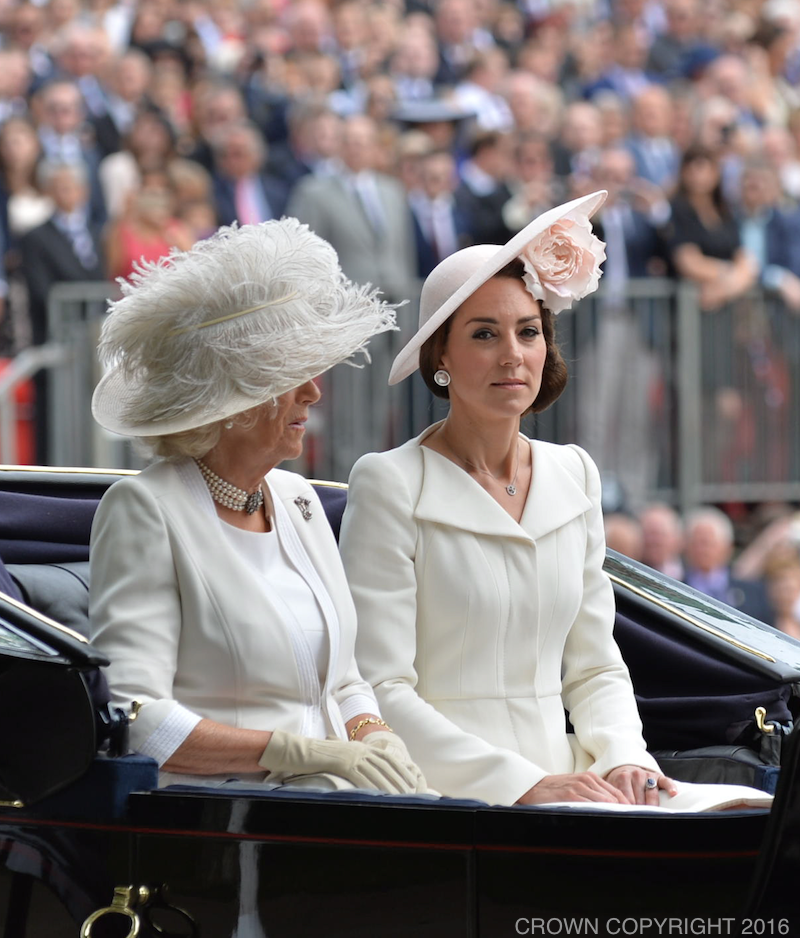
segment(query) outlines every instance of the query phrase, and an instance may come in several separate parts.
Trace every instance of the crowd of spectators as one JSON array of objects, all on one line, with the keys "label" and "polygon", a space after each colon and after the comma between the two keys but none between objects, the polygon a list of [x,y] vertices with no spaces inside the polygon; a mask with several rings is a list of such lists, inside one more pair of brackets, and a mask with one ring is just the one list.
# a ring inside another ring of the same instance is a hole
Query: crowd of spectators
[{"label": "crowd of spectators", "polygon": [[788,505],[766,503],[759,507],[758,517],[748,520],[757,527],[744,550],[736,551],[734,524],[728,514],[714,506],[704,506],[691,511],[683,518],[671,506],[661,503],[648,503],[636,514],[620,511],[607,512],[605,518],[607,543],[610,548],[689,585],[800,640],[800,512]]},{"label": "crowd of spectators", "polygon": [[[603,186],[610,195],[596,222],[607,245],[603,300],[612,330],[630,277],[675,276],[695,281],[703,308],[714,310],[759,284],[797,312],[800,306],[800,5],[793,0],[119,0],[0,0],[0,302],[3,306],[0,355],[47,340],[46,299],[52,283],[128,276],[140,258],[154,259],[208,235],[219,224],[246,223],[294,214],[335,245],[346,276],[378,285],[392,302],[404,299],[440,259],[471,242],[502,242],[547,207]],[[647,397],[609,386],[590,395],[612,414]],[[608,344],[619,355],[637,355],[615,337],[626,332],[621,319]],[[608,439],[603,416],[590,422]],[[643,416],[638,412],[622,422],[636,428]],[[598,354],[600,374],[611,369]]]}]

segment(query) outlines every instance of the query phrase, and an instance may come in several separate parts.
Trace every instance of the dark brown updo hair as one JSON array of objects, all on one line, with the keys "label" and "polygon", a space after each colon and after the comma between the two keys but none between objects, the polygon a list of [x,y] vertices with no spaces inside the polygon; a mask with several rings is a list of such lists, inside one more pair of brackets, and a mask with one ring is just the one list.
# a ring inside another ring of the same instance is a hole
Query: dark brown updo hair
[{"label": "dark brown updo hair", "polygon": [[[542,308],[542,330],[546,344],[546,356],[543,370],[541,388],[534,402],[526,413],[539,413],[545,410],[557,400],[565,389],[568,378],[567,368],[556,341],[555,334],[555,318],[549,309]],[[421,345],[419,356],[419,366],[422,377],[429,390],[437,397],[449,400],[449,389],[435,383],[433,376],[440,366],[440,362],[446,346],[450,330],[452,315]],[[523,262],[517,257],[493,276],[500,278],[522,280],[524,269]]]}]

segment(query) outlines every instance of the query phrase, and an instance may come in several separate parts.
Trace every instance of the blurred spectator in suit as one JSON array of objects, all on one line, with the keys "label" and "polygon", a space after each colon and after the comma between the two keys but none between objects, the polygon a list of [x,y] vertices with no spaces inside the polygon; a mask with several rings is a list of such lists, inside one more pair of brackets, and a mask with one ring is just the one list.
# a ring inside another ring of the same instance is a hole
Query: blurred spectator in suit
[{"label": "blurred spectator in suit", "polygon": [[682,558],[683,544],[683,526],[680,516],[673,508],[663,503],[649,503],[644,506],[638,514],[638,518],[642,532],[643,544],[641,561],[654,569],[677,580],[683,580],[684,570]]},{"label": "blurred spectator in suit", "polygon": [[421,158],[420,187],[409,193],[409,203],[411,207],[417,251],[417,273],[420,278],[426,277],[436,265],[463,246],[467,239],[466,224],[457,207],[453,196],[457,183],[455,160],[447,150],[434,150]]},{"label": "blurred spectator in suit", "polygon": [[479,53],[466,69],[464,79],[455,86],[452,97],[456,104],[464,110],[473,113],[478,127],[483,130],[507,132],[513,128],[513,116],[507,101],[501,92],[507,76],[509,67],[506,53],[495,46]]},{"label": "blurred spectator in suit", "polygon": [[631,559],[640,561],[642,557],[643,542],[641,528],[637,519],[627,514],[619,512],[604,515],[604,527],[607,547],[622,554]]},{"label": "blurred spectator in suit", "polygon": [[344,121],[340,172],[331,176],[305,176],[294,188],[286,212],[308,224],[319,235],[329,241],[337,252],[345,275],[358,283],[371,283],[381,288],[389,301],[400,301],[407,298],[416,270],[413,228],[405,191],[397,180],[374,170],[378,161],[376,124],[365,116],[353,116]]},{"label": "blurred spectator in suit", "polygon": [[800,326],[796,315],[800,310],[800,209],[782,198],[778,176],[773,167],[763,159],[747,162],[742,173],[739,225],[742,244],[757,265],[759,282],[765,291],[780,298],[781,302],[770,304],[769,315],[754,319],[751,329],[738,329],[741,353],[732,360],[744,377],[737,382],[739,388],[753,388],[745,395],[750,423],[754,428],[752,449],[758,449],[769,478],[777,480],[795,476],[796,470],[789,443],[792,403],[797,399],[800,349]]},{"label": "blurred spectator in suit", "polygon": [[339,62],[343,87],[351,88],[360,82],[363,68],[368,65],[370,57],[368,24],[364,6],[359,0],[344,0],[332,8],[332,29],[336,55]]},{"label": "blurred spectator in suit", "polygon": [[440,66],[436,80],[436,84],[455,85],[465,77],[469,66],[477,53],[494,45],[491,33],[480,25],[478,13],[478,6],[475,0],[440,0],[435,7],[436,32],[439,40]]},{"label": "blurred spectator in suit", "polygon": [[773,167],[765,160],[754,160],[745,165],[741,181],[741,210],[739,225],[742,244],[758,264],[760,282],[765,289],[777,292],[785,303],[795,311],[800,311],[800,210],[793,206],[783,208],[779,180]]},{"label": "blurred spectator in suit", "polygon": [[610,11],[615,22],[632,24],[637,30],[649,47],[655,37],[664,31],[666,27],[666,17],[661,2],[657,0],[610,0]]},{"label": "blurred spectator in suit", "polygon": [[549,139],[535,132],[527,132],[517,135],[514,156],[514,170],[509,184],[513,193],[502,209],[503,220],[510,231],[516,233],[544,211],[566,200],[566,190],[562,180],[555,176],[553,159]]},{"label": "blurred spectator in suit", "polygon": [[650,47],[646,68],[648,72],[653,73],[664,83],[673,82],[679,79],[692,77],[695,70],[701,65],[714,57],[716,50],[707,42],[702,39],[700,1],[696,0],[666,0],[664,7],[667,21],[666,29],[657,36]]},{"label": "blurred spectator in suit", "polygon": [[92,115],[90,119],[100,149],[106,154],[118,152],[123,147],[123,142],[131,130],[138,113],[152,105],[147,95],[147,91],[152,75],[152,66],[146,55],[139,50],[131,49],[115,59],[109,68],[106,83],[106,112],[98,116]]},{"label": "blurred spectator in suit", "polygon": [[[91,123],[98,122],[104,130],[104,119],[109,117],[108,96],[100,76],[115,70],[118,63],[110,63],[110,48],[106,34],[101,30],[73,21],[57,35],[55,46],[57,64],[60,77],[71,80],[79,90],[83,100],[85,112]],[[96,139],[103,155],[114,150],[109,148],[115,142],[96,135]]]},{"label": "blurred spectator in suit", "polygon": [[[766,126],[761,133],[761,150],[764,157],[773,167],[778,175],[783,193],[787,197],[795,201],[800,201],[800,159],[798,159],[798,139],[784,126]],[[798,126],[800,126],[800,112],[798,112]]]},{"label": "blurred spectator in suit", "polygon": [[735,108],[735,122],[738,126],[747,125],[761,127],[762,115],[754,110],[755,97],[754,92],[754,77],[748,64],[741,55],[720,55],[708,67],[703,78],[703,84],[707,90],[707,96],[720,96],[731,102]]},{"label": "blurred spectator in suit", "polygon": [[[669,218],[669,206],[657,188],[636,180],[633,157],[628,150],[620,146],[602,151],[588,185],[593,189],[608,189],[608,198],[593,220],[594,229],[607,247],[602,288],[580,332],[589,340],[579,351],[582,363],[579,393],[579,441],[592,455],[602,472],[613,473],[623,487],[633,511],[640,508],[654,482],[656,458],[659,451],[658,414],[651,409],[652,389],[662,380],[656,348],[667,325],[659,320],[664,316],[664,307],[642,307],[629,297],[629,280],[648,276],[660,246],[656,225]],[[641,187],[649,202],[638,191]]]},{"label": "blurred spectator in suit", "polygon": [[604,149],[622,146],[629,135],[630,129],[630,103],[612,91],[601,91],[596,94],[593,101],[600,115],[602,126],[602,145]]},{"label": "blurred spectator in suit", "polygon": [[511,169],[511,141],[508,136],[496,131],[478,132],[472,139],[469,158],[460,169],[461,182],[455,193],[456,204],[465,217],[473,243],[504,244],[511,234],[502,217],[502,209],[512,194],[506,181]]},{"label": "blurred spectator in suit", "polygon": [[12,117],[27,117],[29,110],[27,97],[31,82],[32,75],[29,62],[22,50],[14,48],[0,48],[0,124]]},{"label": "blurred spectator in suit", "polygon": [[313,53],[330,51],[334,48],[335,42],[333,37],[331,15],[327,4],[316,0],[300,0],[285,7],[282,22],[288,33],[289,47],[293,53]]},{"label": "blurred spectator in suit", "polygon": [[626,143],[635,161],[636,176],[660,187],[667,196],[671,195],[677,182],[681,156],[679,147],[672,137],[673,105],[669,92],[663,86],[651,85],[638,93],[634,98],[632,112],[632,131]]},{"label": "blurred spectator in suit", "polygon": [[651,79],[645,69],[648,50],[645,38],[632,22],[619,22],[614,27],[612,40],[613,44],[613,59],[602,72],[583,87],[583,97],[592,101],[600,92],[611,91],[626,101],[630,101],[651,85]]},{"label": "blurred spectator in suit", "polygon": [[91,220],[88,201],[89,189],[86,167],[80,162],[71,163],[44,161],[38,168],[37,177],[40,189],[51,199],[54,207],[51,217],[41,225],[28,232],[22,239],[23,265],[30,297],[30,312],[34,345],[47,341],[47,297],[52,286],[59,282],[105,280],[105,266],[99,225]]},{"label": "blurred spectator in suit", "polygon": [[313,99],[294,101],[288,113],[289,136],[285,143],[269,146],[268,171],[282,180],[290,189],[306,174],[328,175],[335,172],[341,147],[342,119],[324,101]]},{"label": "blurred spectator in suit", "polygon": [[9,39],[14,48],[21,50],[28,60],[32,78],[30,91],[34,91],[53,78],[56,73],[56,66],[48,49],[49,41],[45,8],[32,2],[22,2],[14,7],[8,28]]},{"label": "blurred spectator in suit", "polygon": [[104,236],[107,275],[109,279],[128,278],[134,270],[136,264],[145,261],[156,261],[168,255],[173,248],[183,251],[188,250],[195,240],[189,227],[177,217],[174,194],[168,177],[163,170],[150,170],[142,174],[139,187],[129,194],[128,204],[123,215],[105,229]]},{"label": "blurred spectator in suit", "polygon": [[585,179],[589,178],[600,154],[603,136],[603,129],[600,113],[596,106],[589,102],[578,101],[570,103],[565,110],[559,136],[554,143],[555,173],[565,177],[573,175]]},{"label": "blurred spectator in suit", "polygon": [[[344,275],[358,284],[369,284],[380,289],[388,302],[402,302],[413,296],[416,288],[416,253],[412,218],[406,191],[397,179],[379,171],[378,132],[375,122],[367,116],[357,115],[344,120],[340,171],[332,176],[304,176],[292,192],[286,213],[297,218],[330,243],[336,252]],[[374,383],[364,369],[343,369],[325,379],[335,383],[332,394],[359,403],[363,427],[370,427],[377,418],[381,425],[372,427],[372,432],[392,446],[395,441],[394,426],[381,415],[389,413],[390,389],[385,382]],[[363,449],[354,437],[335,448],[331,454],[331,471],[334,478],[344,478]],[[394,333],[387,333],[372,340],[370,350],[388,359],[394,355]]]},{"label": "blurred spectator in suit", "polygon": [[606,301],[619,303],[624,293],[628,279],[646,277],[653,272],[652,261],[659,255],[660,245],[657,231],[670,220],[670,206],[659,188],[637,178],[634,158],[626,148],[620,146],[602,151],[592,175],[596,187],[608,189],[609,195],[596,220],[599,237],[606,242],[606,261],[604,267],[604,280]]},{"label": "blurred spectator in suit", "polygon": [[288,196],[288,187],[285,182],[265,172],[267,145],[257,127],[248,121],[229,125],[221,129],[213,147],[214,163],[212,174],[217,217],[220,225],[229,225],[236,221],[242,224],[255,224],[283,216]]},{"label": "blurred spectator in suit", "polygon": [[[249,116],[257,125],[270,145],[284,143],[288,134],[287,113],[293,102],[282,80],[282,75],[285,64],[281,57],[270,54],[270,44],[264,50],[258,47],[255,40],[251,40],[252,44],[248,43],[246,52],[236,70],[237,83],[243,92],[246,110]],[[259,8],[255,5],[248,10],[251,14]]]},{"label": "blurred spectator in suit", "polygon": [[563,96],[557,86],[542,80],[528,72],[517,69],[509,73],[505,83],[504,94],[511,112],[515,131],[519,133],[536,133],[551,139],[556,135],[560,115],[563,105]]},{"label": "blurred spectator in suit", "polygon": [[394,82],[398,97],[401,102],[432,99],[435,93],[435,79],[440,66],[439,51],[435,37],[430,29],[419,26],[410,26],[406,25],[390,63],[390,74]]},{"label": "blurred spectator in suit", "polygon": [[684,582],[703,593],[728,604],[753,617],[767,623],[771,622],[771,612],[762,582],[736,579],[731,573],[730,565],[734,544],[733,524],[725,513],[716,508],[708,506],[700,508],[690,513],[686,520],[684,556],[685,566]]},{"label": "blurred spectator in suit", "polygon": [[231,83],[218,82],[202,85],[195,90],[193,104],[194,108],[195,138],[191,147],[184,154],[198,162],[211,173],[213,169],[213,141],[227,125],[241,122],[248,119],[244,98],[237,86]]},{"label": "blurred spectator in suit", "polygon": [[89,208],[91,221],[96,224],[103,224],[107,217],[101,188],[99,182],[98,171],[101,155],[86,119],[86,114],[81,94],[75,82],[58,79],[48,84],[37,93],[38,103],[37,114],[39,121],[37,130],[45,158],[51,162],[82,163],[86,169],[87,180],[90,188]]},{"label": "blurred spectator in suit", "polygon": [[449,152],[448,148],[440,148],[436,147],[433,140],[424,131],[412,129],[402,132],[396,143],[394,174],[400,181],[408,194],[422,191],[422,166],[425,156],[438,149],[444,149]]},{"label": "blurred spectator in suit", "polygon": [[[27,283],[32,336],[34,345],[42,344],[48,340],[47,305],[51,288],[61,282],[101,281],[106,279],[100,225],[92,221],[89,208],[89,186],[86,167],[82,162],[64,163],[45,161],[38,167],[39,188],[52,199],[54,210],[51,218],[25,235],[21,243],[24,275]],[[36,439],[37,459],[43,466],[48,464],[47,372],[39,371],[34,379],[36,395]]]}]

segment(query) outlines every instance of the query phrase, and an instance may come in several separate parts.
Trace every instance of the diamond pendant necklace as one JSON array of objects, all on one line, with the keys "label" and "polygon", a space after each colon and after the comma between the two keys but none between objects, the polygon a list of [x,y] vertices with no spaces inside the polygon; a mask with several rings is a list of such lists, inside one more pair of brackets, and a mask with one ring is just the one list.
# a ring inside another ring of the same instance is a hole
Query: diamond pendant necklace
[{"label": "diamond pendant necklace", "polygon": [[[489,476],[497,482],[501,481],[487,470],[479,468],[468,460],[458,455],[457,453],[445,436],[445,441],[449,449],[466,468],[470,468],[475,471]],[[514,496],[518,493],[516,484],[520,465],[519,441],[517,438],[517,454],[516,465],[514,475],[510,483],[504,486],[505,490],[509,496]]]},{"label": "diamond pendant necklace", "polygon": [[520,464],[519,445],[519,441],[517,444],[517,456],[516,467],[513,479],[505,488],[507,492],[510,496],[515,496],[517,492],[516,483]]}]

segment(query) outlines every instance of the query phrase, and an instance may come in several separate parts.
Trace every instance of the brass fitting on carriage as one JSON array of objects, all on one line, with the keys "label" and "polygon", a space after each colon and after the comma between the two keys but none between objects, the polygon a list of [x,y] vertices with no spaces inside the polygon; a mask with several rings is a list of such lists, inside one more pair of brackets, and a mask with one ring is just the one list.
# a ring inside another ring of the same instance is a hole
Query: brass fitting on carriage
[{"label": "brass fitting on carriage", "polygon": [[[141,933],[142,920],[163,938],[197,938],[199,931],[196,923],[189,913],[171,903],[166,885],[155,887],[127,885],[115,887],[111,906],[101,908],[92,913],[83,923],[80,933],[80,938],[91,938],[93,925],[100,919],[108,915],[120,915],[127,918],[129,923],[129,930],[125,938],[137,938]],[[181,919],[187,930],[179,932],[167,931],[153,920],[153,913],[163,909]]]}]

